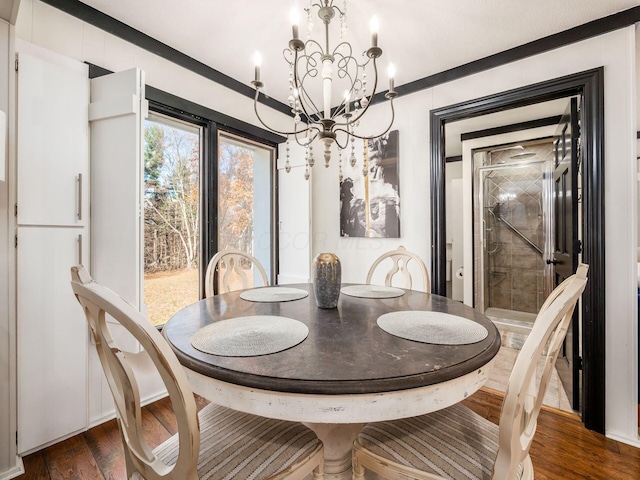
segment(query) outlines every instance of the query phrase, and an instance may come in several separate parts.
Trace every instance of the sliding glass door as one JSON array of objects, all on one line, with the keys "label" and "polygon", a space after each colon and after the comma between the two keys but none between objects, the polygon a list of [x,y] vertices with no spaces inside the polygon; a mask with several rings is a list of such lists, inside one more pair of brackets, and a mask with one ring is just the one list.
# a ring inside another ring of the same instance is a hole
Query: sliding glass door
[{"label": "sliding glass door", "polygon": [[271,147],[225,132],[218,132],[218,251],[230,248],[238,249],[255,256],[265,269],[269,278],[273,281],[275,265],[274,258],[275,246],[274,223],[275,201],[274,184],[275,172],[275,149]]},{"label": "sliding glass door", "polygon": [[164,324],[176,311],[199,300],[200,264],[200,168],[202,153],[202,127],[156,113],[150,113],[145,125],[144,143],[144,301],[149,319],[156,325]]},{"label": "sliding glass door", "polygon": [[259,260],[273,283],[276,274],[275,189],[275,172],[276,152],[274,146],[220,130],[216,123],[191,115],[156,105],[145,123],[144,146],[144,299],[149,319],[156,325],[164,324],[176,311],[203,298],[205,272],[209,261],[217,251],[233,248],[247,252]]}]

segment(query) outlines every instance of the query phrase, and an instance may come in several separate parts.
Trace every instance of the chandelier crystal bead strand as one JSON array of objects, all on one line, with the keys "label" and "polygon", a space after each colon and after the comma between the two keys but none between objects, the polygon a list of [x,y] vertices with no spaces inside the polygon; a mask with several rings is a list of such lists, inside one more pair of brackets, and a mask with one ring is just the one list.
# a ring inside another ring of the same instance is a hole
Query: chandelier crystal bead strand
[{"label": "chandelier crystal bead strand", "polygon": [[[255,74],[252,84],[255,88],[254,107],[257,118],[264,127],[273,132],[287,137],[287,171],[290,171],[289,154],[289,142],[294,141],[305,149],[305,179],[310,177],[309,168],[314,166],[312,143],[317,139],[323,143],[323,155],[325,167],[329,166],[331,158],[331,149],[334,144],[339,150],[342,160],[342,151],[350,147],[350,165],[356,165],[354,138],[365,141],[380,137],[388,132],[393,124],[395,114],[393,101],[397,94],[394,88],[395,68],[389,64],[389,89],[384,95],[389,101],[391,117],[386,130],[374,135],[364,135],[356,132],[361,120],[371,105],[378,83],[378,61],[383,51],[378,45],[378,19],[374,16],[371,22],[371,46],[363,52],[359,59],[354,56],[351,44],[345,40],[348,31],[347,22],[347,6],[345,0],[341,8],[334,4],[334,0],[312,0],[305,10],[307,18],[307,41],[303,42],[299,37],[299,13],[295,8],[291,14],[292,26],[292,37],[282,54],[289,67],[289,94],[287,102],[291,109],[293,128],[289,131],[281,131],[266,124],[260,116],[258,109],[259,94],[264,85],[260,78],[260,71],[262,58],[257,51],[254,58]],[[314,10],[321,21],[324,33],[323,42],[312,39]],[[330,40],[331,22],[337,15],[339,19],[339,43],[332,48]],[[332,108],[332,90],[338,84],[346,89],[339,105]],[[312,97],[310,84],[315,84],[322,93],[321,103]],[[368,85],[371,78],[373,88],[368,95]]]}]

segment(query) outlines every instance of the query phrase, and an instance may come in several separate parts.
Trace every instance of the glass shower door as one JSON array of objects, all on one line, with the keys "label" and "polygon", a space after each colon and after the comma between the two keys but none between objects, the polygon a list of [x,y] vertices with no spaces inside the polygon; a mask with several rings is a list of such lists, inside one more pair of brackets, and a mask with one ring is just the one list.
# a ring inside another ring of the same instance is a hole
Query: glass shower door
[{"label": "glass shower door", "polygon": [[543,303],[547,292],[545,277],[547,268],[543,260],[549,237],[549,217],[548,213],[549,185],[546,162],[536,161],[483,167],[478,168],[478,198],[476,208],[476,224],[481,232],[477,237],[475,258],[479,261],[476,273],[478,298],[477,305],[485,312],[516,320],[531,321]]}]

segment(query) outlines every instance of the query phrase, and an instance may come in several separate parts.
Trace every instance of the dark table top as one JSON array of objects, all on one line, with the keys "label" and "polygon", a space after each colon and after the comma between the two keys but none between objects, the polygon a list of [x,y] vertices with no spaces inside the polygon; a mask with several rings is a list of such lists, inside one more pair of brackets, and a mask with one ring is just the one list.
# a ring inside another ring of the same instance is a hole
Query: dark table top
[{"label": "dark table top", "polygon": [[[184,308],[173,316],[164,327],[163,332],[183,366],[202,374],[230,383],[266,390],[311,394],[350,394],[386,392],[427,386],[454,379],[483,367],[496,355],[500,347],[500,335],[493,323],[485,316],[469,307],[445,297],[409,290],[401,297],[385,299],[358,298],[341,294],[338,307],[333,309],[317,308],[312,284],[284,285],[309,291],[309,297],[295,301],[272,303],[257,303],[241,299],[239,291],[211,297]],[[303,322],[309,329],[309,335],[303,342],[287,350],[272,354],[248,357],[225,357],[208,354],[195,349],[190,342],[191,336],[199,329],[213,322],[235,317],[252,315],[274,315],[292,318]],[[375,322],[381,314],[403,310],[423,310],[443,312],[473,320],[484,326],[489,332],[488,337],[477,343],[462,345],[436,345],[402,339],[383,331]]]}]

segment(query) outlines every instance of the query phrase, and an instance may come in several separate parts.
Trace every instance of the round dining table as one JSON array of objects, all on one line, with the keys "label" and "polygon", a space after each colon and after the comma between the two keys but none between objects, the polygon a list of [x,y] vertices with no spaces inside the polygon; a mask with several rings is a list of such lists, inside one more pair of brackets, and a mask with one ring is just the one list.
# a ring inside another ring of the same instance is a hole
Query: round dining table
[{"label": "round dining table", "polygon": [[[351,479],[351,446],[365,423],[417,416],[451,406],[477,391],[487,380],[492,361],[500,348],[500,334],[489,318],[470,307],[442,296],[411,290],[399,290],[399,295],[388,298],[372,298],[341,294],[336,308],[318,308],[312,283],[282,286],[304,292],[305,297],[287,301],[265,301],[245,300],[242,290],[206,298],[179,311],[164,326],[163,333],[186,371],[194,392],[217,404],[241,411],[271,418],[302,422],[314,430],[325,445],[325,479]],[[294,319],[308,328],[308,336],[294,346],[278,352],[261,355],[240,356],[211,354],[194,347],[192,340],[201,329],[225,320],[253,317],[258,321],[267,316]],[[447,318],[454,316],[484,327],[487,333],[483,339],[469,343],[454,344],[411,340],[392,334],[380,327],[378,318],[396,312],[437,312]]]}]

